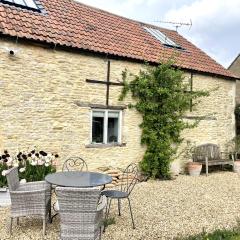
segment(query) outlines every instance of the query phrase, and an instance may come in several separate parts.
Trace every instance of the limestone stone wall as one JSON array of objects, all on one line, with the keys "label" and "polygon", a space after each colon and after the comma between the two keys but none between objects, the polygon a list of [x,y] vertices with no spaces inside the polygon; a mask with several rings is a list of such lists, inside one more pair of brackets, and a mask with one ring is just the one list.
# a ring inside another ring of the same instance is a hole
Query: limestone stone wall
[{"label": "limestone stone wall", "polygon": [[[234,74],[240,78],[240,53],[239,55],[231,65],[229,68],[230,71]],[[237,81],[236,88],[236,103],[239,104],[240,104],[240,81]]]},{"label": "limestone stone wall", "polygon": [[[136,111],[127,109],[123,110],[122,137],[127,146],[100,148],[86,148],[90,144],[91,118],[91,109],[86,103],[99,104],[105,104],[106,98],[106,85],[86,83],[86,79],[106,80],[107,70],[107,62],[105,58],[59,50],[51,50],[40,46],[21,44],[16,45],[8,40],[0,40],[0,144],[1,150],[6,149],[13,151],[34,146],[38,146],[47,151],[54,151],[59,153],[63,162],[68,156],[81,155],[87,162],[90,169],[95,169],[101,166],[123,167],[132,162],[137,162],[141,160],[145,150],[140,144],[141,132],[139,128],[141,117]],[[235,93],[235,85],[233,81],[225,80],[199,75],[194,75],[194,88],[208,88],[220,87],[208,99],[204,99],[196,114],[201,115],[210,114],[214,115],[214,119],[202,121],[198,128],[184,132],[186,138],[198,143],[213,142],[223,145],[234,136],[234,130],[235,126],[233,113]],[[121,72],[126,68],[133,73],[137,73],[144,65],[120,60],[111,60],[111,81],[122,81]],[[122,87],[116,86],[110,86],[110,105],[120,105],[127,104],[132,101],[129,96],[124,103],[117,101]],[[15,56],[9,56],[5,49],[6,47],[20,49]]]},{"label": "limestone stone wall", "polygon": [[[197,127],[193,129],[188,129],[183,132],[183,136],[185,140],[180,149],[183,150],[187,148],[187,142],[191,142],[191,146],[198,145],[206,143],[214,143],[220,145],[222,151],[227,151],[227,143],[232,140],[235,136],[235,115],[234,117],[236,82],[231,80],[226,80],[197,74],[193,74],[193,90],[205,90],[209,91],[210,95],[209,97],[205,97],[201,99],[199,105],[193,108],[193,112],[188,112],[186,115],[186,121],[192,122],[198,120],[199,122]],[[182,164],[190,159],[185,158],[184,160],[182,155],[179,159],[182,163]],[[185,78],[191,78],[187,73]]]}]

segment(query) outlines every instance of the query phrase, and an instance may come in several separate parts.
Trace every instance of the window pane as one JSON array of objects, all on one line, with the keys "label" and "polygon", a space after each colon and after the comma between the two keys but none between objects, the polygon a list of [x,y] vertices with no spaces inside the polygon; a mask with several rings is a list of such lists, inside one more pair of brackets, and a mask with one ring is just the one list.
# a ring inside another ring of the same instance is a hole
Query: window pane
[{"label": "window pane", "polygon": [[104,112],[102,111],[93,111],[93,117],[104,117]]},{"label": "window pane", "polygon": [[93,113],[92,124],[92,142],[95,143],[103,143],[103,139],[104,125],[104,117],[93,116],[95,115]]},{"label": "window pane", "polygon": [[109,112],[108,115],[108,117],[113,118],[118,118],[119,116],[119,112]]},{"label": "window pane", "polygon": [[119,113],[117,112],[109,112],[108,115],[108,143],[111,143],[118,142],[118,133]]},{"label": "window pane", "polygon": [[38,9],[38,8],[35,2],[33,1],[35,0],[25,0],[27,6],[33,8]]},{"label": "window pane", "polygon": [[25,2],[22,0],[14,0],[14,3],[19,4],[25,6]]}]

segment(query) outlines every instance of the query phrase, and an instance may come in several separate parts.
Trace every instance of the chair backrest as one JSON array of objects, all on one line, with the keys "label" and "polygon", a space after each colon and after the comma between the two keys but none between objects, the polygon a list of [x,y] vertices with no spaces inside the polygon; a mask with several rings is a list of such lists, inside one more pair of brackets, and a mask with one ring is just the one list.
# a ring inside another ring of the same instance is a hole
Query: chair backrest
[{"label": "chair backrest", "polygon": [[71,157],[65,161],[62,168],[62,171],[88,171],[88,167],[86,162],[80,157]]},{"label": "chair backrest", "polygon": [[198,146],[194,149],[193,156],[193,161],[197,162],[198,161],[205,161],[205,159],[207,156],[209,161],[214,160],[219,160],[221,158],[221,154],[220,147],[218,145],[214,144],[204,144],[199,146]]},{"label": "chair backrest", "polygon": [[6,175],[7,180],[8,184],[9,191],[12,192],[10,191],[14,191],[19,187],[20,181],[19,183],[18,167],[14,167],[10,169],[9,169]]},{"label": "chair backrest", "polygon": [[134,188],[136,184],[139,180],[139,173],[138,166],[136,164],[132,163],[126,168],[119,178],[120,178],[120,190],[128,193],[129,194],[131,193]]},{"label": "chair backrest", "polygon": [[[100,190],[95,188],[76,188],[60,187],[56,187],[56,192],[59,204],[59,212],[61,217],[61,221],[65,221],[63,222],[70,221],[76,216],[83,214],[81,213],[95,213],[97,208],[98,203],[100,196]],[[68,217],[70,218],[68,221]]]}]

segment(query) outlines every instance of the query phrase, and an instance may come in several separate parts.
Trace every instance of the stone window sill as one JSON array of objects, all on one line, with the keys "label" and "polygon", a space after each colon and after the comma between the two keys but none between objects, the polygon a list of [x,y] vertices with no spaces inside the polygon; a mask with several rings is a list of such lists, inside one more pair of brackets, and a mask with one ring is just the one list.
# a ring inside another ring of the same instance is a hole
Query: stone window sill
[{"label": "stone window sill", "polygon": [[118,143],[113,143],[111,144],[91,144],[84,146],[87,148],[105,148],[120,147],[126,147],[126,143],[120,143],[122,144]]}]

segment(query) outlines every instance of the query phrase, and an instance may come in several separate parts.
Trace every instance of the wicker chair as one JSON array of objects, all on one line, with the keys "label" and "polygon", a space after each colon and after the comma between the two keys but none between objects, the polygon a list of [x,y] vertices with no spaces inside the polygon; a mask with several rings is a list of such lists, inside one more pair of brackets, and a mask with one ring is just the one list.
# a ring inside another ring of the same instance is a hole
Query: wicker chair
[{"label": "wicker chair", "polygon": [[88,171],[88,167],[86,162],[80,157],[71,157],[65,161],[62,168],[62,171]]},{"label": "wicker chair", "polygon": [[50,214],[50,199],[51,189],[50,185],[45,182],[45,181],[20,184],[18,174],[18,167],[13,168],[9,169],[6,175],[10,194],[11,200],[11,213],[10,230],[10,234],[12,234],[12,227],[13,219],[17,217],[17,224],[20,217],[30,216],[33,215],[40,216],[43,220],[43,234],[46,235],[46,225],[47,215]]},{"label": "wicker chair", "polygon": [[[63,173],[65,171],[88,171],[88,167],[86,162],[80,157],[71,157],[65,161],[63,165],[62,169]],[[56,214],[53,215],[51,220],[57,216],[58,214],[59,208],[59,204],[57,200],[54,204],[53,202],[53,208],[56,213]],[[51,187],[54,189],[57,187],[53,186]]]},{"label": "wicker chair", "polygon": [[107,197],[107,208],[105,217],[105,221],[106,221],[109,215],[112,199],[117,199],[118,201],[118,208],[119,216],[121,216],[121,200],[124,199],[128,199],[130,214],[131,214],[132,224],[133,229],[135,229],[135,225],[134,221],[133,216],[130,199],[129,197],[136,184],[139,180],[139,173],[138,168],[136,164],[130,164],[125,170],[122,175],[120,184],[121,183],[116,189],[110,190],[103,190],[101,194]]},{"label": "wicker chair", "polygon": [[90,240],[101,239],[101,229],[104,209],[106,206],[106,197],[102,197],[99,203],[100,194],[100,190],[93,188],[82,189],[78,188],[69,188],[57,187],[56,192],[58,197],[59,205],[59,211],[61,223],[61,228],[60,239],[65,240],[72,240],[76,239],[81,240]]}]

